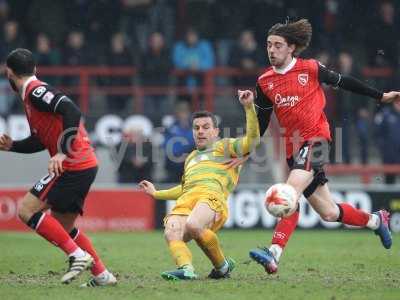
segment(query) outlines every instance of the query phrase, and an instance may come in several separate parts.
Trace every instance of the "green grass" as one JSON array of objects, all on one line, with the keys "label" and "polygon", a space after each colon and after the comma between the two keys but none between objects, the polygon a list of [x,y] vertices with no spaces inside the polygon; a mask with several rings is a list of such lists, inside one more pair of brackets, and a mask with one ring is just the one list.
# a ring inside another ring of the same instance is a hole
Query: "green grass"
[{"label": "green grass", "polygon": [[32,233],[0,233],[0,299],[173,299],[177,300],[214,299],[292,299],[326,299],[330,300],[345,299],[400,299],[400,247],[395,243],[391,250],[385,250],[380,244],[377,237],[370,232],[364,231],[297,231],[292,238],[280,264],[279,275],[267,275],[260,266],[250,261],[248,257],[248,250],[270,240],[271,231],[237,231],[221,230],[220,239],[227,255],[231,256],[239,263],[230,280],[214,281],[205,279],[212,266],[193,242],[190,244],[194,258],[194,264],[201,278],[192,282],[166,282],[160,276],[160,272],[174,268],[161,232],[145,233],[113,233],[91,234],[93,241],[109,268],[118,276],[119,282],[117,287],[90,289],[80,289],[77,285],[89,277],[88,273],[83,275],[69,286],[61,285],[59,281],[66,266],[65,257],[63,253]]}]

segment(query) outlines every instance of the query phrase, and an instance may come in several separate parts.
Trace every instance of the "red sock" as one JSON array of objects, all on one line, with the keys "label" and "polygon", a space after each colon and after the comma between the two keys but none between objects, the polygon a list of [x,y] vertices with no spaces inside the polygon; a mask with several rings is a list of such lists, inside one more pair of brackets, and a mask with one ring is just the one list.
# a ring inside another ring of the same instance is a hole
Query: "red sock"
[{"label": "red sock", "polygon": [[277,224],[275,228],[272,240],[272,244],[277,244],[283,249],[286,245],[291,235],[295,229],[297,225],[299,217],[299,212],[297,211],[296,210],[293,214],[286,218],[281,218],[279,222]]},{"label": "red sock", "polygon": [[68,255],[72,253],[78,249],[78,245],[73,241],[69,235],[62,226],[55,218],[48,214],[39,213],[43,215],[38,215],[40,218],[37,223],[35,227],[36,232],[44,238],[64,251]]},{"label": "red sock", "polygon": [[[86,251],[93,257],[94,261],[91,271],[94,276],[96,276],[105,271],[105,267],[103,263],[99,257],[98,256],[95,249],[92,244],[90,240],[81,230],[75,229],[76,231],[73,238],[77,245],[81,248]],[[71,234],[73,234],[72,231]]]},{"label": "red sock", "polygon": [[370,215],[367,213],[350,205],[346,203],[341,203],[339,204],[338,205],[340,210],[340,214],[339,221],[343,223],[349,225],[360,226],[365,227],[367,224],[369,220]]}]

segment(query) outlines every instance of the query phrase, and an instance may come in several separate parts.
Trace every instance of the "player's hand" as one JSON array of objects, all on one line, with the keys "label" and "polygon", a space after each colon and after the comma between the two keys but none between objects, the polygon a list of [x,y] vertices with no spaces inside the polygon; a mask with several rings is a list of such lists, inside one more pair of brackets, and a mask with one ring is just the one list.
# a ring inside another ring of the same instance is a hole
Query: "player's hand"
[{"label": "player's hand", "polygon": [[13,141],[8,135],[4,134],[2,135],[0,135],[0,151],[9,151],[11,149],[13,142]]},{"label": "player's hand", "polygon": [[381,102],[385,103],[389,103],[393,102],[400,101],[400,92],[395,91],[391,91],[391,92],[384,93],[382,97]]},{"label": "player's hand", "polygon": [[242,157],[239,157],[233,158],[229,161],[224,164],[227,166],[227,169],[234,168],[238,167],[239,166],[244,164],[249,158],[249,154],[246,155]]},{"label": "player's hand", "polygon": [[144,180],[139,183],[139,187],[145,192],[150,195],[153,196],[156,191],[155,187],[154,186],[151,182]]},{"label": "player's hand", "polygon": [[63,166],[62,168],[63,161],[68,157],[64,154],[62,153],[58,153],[52,157],[49,162],[48,169],[50,175],[55,176],[53,175],[57,176],[61,175],[63,171]]},{"label": "player's hand", "polygon": [[254,95],[252,91],[248,90],[243,90],[245,91],[239,90],[238,89],[238,94],[239,100],[242,105],[246,107],[251,106],[254,102]]}]

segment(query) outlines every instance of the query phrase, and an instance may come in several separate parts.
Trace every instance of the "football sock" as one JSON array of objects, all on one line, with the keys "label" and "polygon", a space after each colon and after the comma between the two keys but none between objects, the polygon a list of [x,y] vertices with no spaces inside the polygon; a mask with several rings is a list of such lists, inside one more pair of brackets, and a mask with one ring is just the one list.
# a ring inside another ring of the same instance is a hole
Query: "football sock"
[{"label": "football sock", "polygon": [[295,211],[293,214],[287,217],[283,218],[280,219],[275,228],[271,244],[275,244],[280,246],[281,249],[284,249],[291,235],[295,229],[297,225],[299,217],[299,211]]},{"label": "football sock", "polygon": [[229,264],[225,259],[223,265],[218,268],[217,270],[223,274],[227,273],[229,269]]},{"label": "football sock", "polygon": [[366,227],[370,229],[375,230],[379,227],[380,223],[380,219],[378,215],[374,214],[370,214],[368,223],[367,223]]},{"label": "football sock", "polygon": [[280,246],[276,244],[272,244],[269,248],[269,249],[272,253],[276,261],[279,262],[280,258],[282,254],[283,250]]},{"label": "football sock", "polygon": [[225,263],[225,258],[222,252],[217,236],[213,231],[209,229],[205,229],[200,236],[196,241],[199,246],[211,261],[215,268],[218,269],[222,267]]},{"label": "football sock", "polygon": [[85,256],[85,252],[80,248],[78,247],[76,250],[68,255],[69,257],[74,256],[72,257],[80,258]]},{"label": "football sock", "polygon": [[346,203],[340,203],[336,205],[338,206],[340,211],[338,221],[348,225],[366,227],[370,218],[370,214],[367,213],[350,205]]},{"label": "football sock", "polygon": [[91,241],[86,235],[84,232],[76,228],[74,228],[70,233],[71,238],[72,238],[79,247],[86,251],[93,257],[94,261],[94,263],[91,269],[91,273],[95,276],[99,275],[99,274],[104,272],[106,270],[104,265],[103,263],[97,254],[97,253]]},{"label": "football sock", "polygon": [[181,241],[170,241],[169,244],[169,248],[171,252],[171,254],[178,268],[182,267],[187,266],[187,265],[192,266],[192,255],[190,251],[185,242]]},{"label": "football sock", "polygon": [[64,251],[68,256],[74,252],[79,249],[78,245],[73,241],[69,235],[62,226],[55,218],[48,214],[41,212],[37,212],[39,213],[35,213],[27,223],[28,226],[34,229],[37,233],[50,242]]}]

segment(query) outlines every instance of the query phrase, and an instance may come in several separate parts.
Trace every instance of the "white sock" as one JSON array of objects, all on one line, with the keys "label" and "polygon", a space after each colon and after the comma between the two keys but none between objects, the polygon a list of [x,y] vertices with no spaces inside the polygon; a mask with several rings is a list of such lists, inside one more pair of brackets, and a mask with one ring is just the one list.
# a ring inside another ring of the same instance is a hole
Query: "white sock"
[{"label": "white sock", "polygon": [[276,261],[279,262],[280,258],[282,254],[283,250],[280,246],[276,244],[272,244],[269,248],[269,249],[272,253],[273,254]]},{"label": "white sock", "polygon": [[191,271],[194,272],[194,268],[192,264],[188,264],[181,267],[184,269],[186,269]]},{"label": "white sock", "polygon": [[108,278],[109,272],[107,269],[105,270],[101,273],[95,276],[97,278],[95,279],[103,280]]},{"label": "white sock", "polygon": [[229,265],[227,261],[228,260],[225,260],[223,265],[219,268],[218,269],[219,272],[223,274],[226,274],[224,273],[228,272]]},{"label": "white sock", "polygon": [[366,227],[370,229],[375,230],[379,227],[380,223],[380,219],[378,215],[374,214],[370,214],[370,217],[368,222],[366,226]]},{"label": "white sock", "polygon": [[80,258],[84,256],[85,256],[85,252],[80,248],[78,247],[75,251],[70,254],[69,253],[69,257],[74,256],[76,258]]}]

